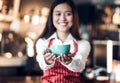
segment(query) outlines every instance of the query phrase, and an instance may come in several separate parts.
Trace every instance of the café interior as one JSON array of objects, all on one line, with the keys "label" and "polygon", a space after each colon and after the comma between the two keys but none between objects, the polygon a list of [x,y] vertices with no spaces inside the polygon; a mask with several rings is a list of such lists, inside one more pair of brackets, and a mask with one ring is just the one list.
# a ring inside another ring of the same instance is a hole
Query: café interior
[{"label": "caf\u00e9 interior", "polygon": [[[49,9],[51,4],[53,0],[0,0],[0,83],[41,83],[41,77],[43,74],[43,72],[36,61],[36,57],[34,47],[35,42],[37,39],[42,33],[49,13]],[[78,12],[80,24],[80,34],[82,38],[89,41],[91,46],[91,49],[85,69],[80,73],[82,78],[83,83],[120,83],[120,1],[118,0],[73,0],[78,8]]]}]

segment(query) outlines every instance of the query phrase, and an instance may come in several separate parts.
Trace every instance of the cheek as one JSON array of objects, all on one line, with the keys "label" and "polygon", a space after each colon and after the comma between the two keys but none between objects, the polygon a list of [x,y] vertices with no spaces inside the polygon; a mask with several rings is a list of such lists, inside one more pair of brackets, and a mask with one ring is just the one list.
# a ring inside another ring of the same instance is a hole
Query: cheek
[{"label": "cheek", "polygon": [[53,25],[55,25],[57,21],[57,18],[53,16]]},{"label": "cheek", "polygon": [[73,24],[73,17],[71,17],[68,19],[71,24]]}]

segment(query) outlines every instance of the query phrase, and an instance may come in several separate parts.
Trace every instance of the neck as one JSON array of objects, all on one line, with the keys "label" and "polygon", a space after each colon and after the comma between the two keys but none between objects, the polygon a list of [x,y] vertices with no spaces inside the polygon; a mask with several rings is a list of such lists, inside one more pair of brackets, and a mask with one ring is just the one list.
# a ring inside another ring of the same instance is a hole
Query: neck
[{"label": "neck", "polygon": [[69,33],[57,32],[57,37],[63,42],[64,42],[69,34]]}]

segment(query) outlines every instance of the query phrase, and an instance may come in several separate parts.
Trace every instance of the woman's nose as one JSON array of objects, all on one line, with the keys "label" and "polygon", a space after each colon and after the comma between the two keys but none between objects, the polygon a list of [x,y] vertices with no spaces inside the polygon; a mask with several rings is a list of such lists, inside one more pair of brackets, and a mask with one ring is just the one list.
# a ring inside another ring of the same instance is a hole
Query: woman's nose
[{"label": "woman's nose", "polygon": [[60,17],[61,20],[66,20],[66,18],[64,14],[63,13]]}]

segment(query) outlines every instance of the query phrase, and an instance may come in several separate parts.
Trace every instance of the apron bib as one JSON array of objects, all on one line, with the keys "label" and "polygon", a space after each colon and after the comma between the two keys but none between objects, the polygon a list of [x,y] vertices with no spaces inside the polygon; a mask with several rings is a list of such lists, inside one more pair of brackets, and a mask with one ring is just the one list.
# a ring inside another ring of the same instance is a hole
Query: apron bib
[{"label": "apron bib", "polygon": [[[45,71],[42,77],[42,83],[81,83],[80,73],[78,72],[74,72],[69,70],[60,63],[61,62],[56,61],[54,67],[53,67],[50,69]],[[74,40],[74,44],[73,42],[74,46],[74,49],[75,47],[74,52],[73,54],[72,52],[72,57],[74,57],[75,56],[77,51],[78,51],[78,45]],[[48,49],[52,44],[54,39],[51,39],[48,44]]]}]

